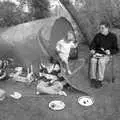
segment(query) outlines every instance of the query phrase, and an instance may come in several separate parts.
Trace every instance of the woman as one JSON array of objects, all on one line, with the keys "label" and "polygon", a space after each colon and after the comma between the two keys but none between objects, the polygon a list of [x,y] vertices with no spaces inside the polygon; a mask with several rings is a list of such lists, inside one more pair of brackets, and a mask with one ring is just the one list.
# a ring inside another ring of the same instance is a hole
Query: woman
[{"label": "woman", "polygon": [[44,93],[51,94],[55,94],[64,95],[66,96],[67,95],[63,90],[62,92],[63,88],[63,87],[66,83],[63,77],[60,76],[61,70],[59,62],[55,60],[51,57],[50,60],[50,64],[46,66],[47,65],[41,64],[40,69],[39,75],[41,80],[40,81],[37,86],[37,90],[36,94]]}]

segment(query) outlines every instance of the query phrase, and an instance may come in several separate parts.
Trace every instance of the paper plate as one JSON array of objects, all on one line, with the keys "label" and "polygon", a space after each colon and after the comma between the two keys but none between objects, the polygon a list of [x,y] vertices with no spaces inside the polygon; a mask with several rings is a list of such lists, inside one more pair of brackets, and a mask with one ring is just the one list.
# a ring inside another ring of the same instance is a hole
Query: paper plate
[{"label": "paper plate", "polygon": [[5,96],[1,97],[0,96],[0,101],[3,101],[5,98]]},{"label": "paper plate", "polygon": [[53,100],[55,101],[51,101],[49,104],[49,108],[51,108],[53,110],[61,110],[65,108],[65,106],[64,102],[57,100]]},{"label": "paper plate", "polygon": [[93,105],[94,101],[94,99],[92,97],[88,96],[83,96],[78,98],[78,103],[83,106],[89,106]]},{"label": "paper plate", "polygon": [[13,97],[15,99],[20,99],[22,96],[19,92],[15,92],[9,96]]}]

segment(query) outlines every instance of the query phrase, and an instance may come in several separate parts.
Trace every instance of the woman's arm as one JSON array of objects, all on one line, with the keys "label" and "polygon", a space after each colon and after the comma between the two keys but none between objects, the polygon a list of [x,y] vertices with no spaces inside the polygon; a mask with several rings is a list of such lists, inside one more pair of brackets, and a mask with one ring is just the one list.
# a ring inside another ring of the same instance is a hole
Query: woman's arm
[{"label": "woman's arm", "polygon": [[59,52],[61,51],[61,47],[62,47],[59,41],[56,45],[56,49],[58,53]]}]

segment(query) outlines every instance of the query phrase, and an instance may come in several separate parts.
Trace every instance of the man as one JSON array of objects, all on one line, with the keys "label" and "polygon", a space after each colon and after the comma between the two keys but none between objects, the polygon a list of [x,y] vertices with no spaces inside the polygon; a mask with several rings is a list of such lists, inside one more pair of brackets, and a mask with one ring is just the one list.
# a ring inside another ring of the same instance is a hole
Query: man
[{"label": "man", "polygon": [[71,71],[69,67],[68,62],[70,51],[71,48],[76,48],[77,46],[77,42],[75,45],[74,40],[74,36],[72,31],[69,31],[67,34],[66,38],[63,39],[57,42],[56,47],[57,52],[61,60],[65,66],[69,75],[70,73],[71,75]]},{"label": "man", "polygon": [[[91,84],[98,88],[101,87],[102,87],[102,82],[104,78],[104,74],[106,65],[107,64],[109,60],[111,55],[116,54],[118,51],[117,39],[116,35],[110,32],[109,30],[110,26],[109,23],[105,22],[101,22],[100,25],[100,32],[96,34],[96,35],[93,40],[90,46],[90,52],[92,55],[91,61],[90,76],[91,80]],[[96,72],[97,64],[98,62],[98,80],[97,77]]]}]

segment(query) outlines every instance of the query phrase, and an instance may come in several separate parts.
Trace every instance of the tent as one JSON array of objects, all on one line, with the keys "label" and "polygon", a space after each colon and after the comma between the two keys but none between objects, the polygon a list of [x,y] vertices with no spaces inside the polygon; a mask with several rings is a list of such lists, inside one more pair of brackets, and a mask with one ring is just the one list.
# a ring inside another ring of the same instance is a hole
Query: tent
[{"label": "tent", "polygon": [[[9,57],[14,59],[17,64],[28,67],[29,67],[32,63],[34,72],[38,72],[39,63],[43,60],[45,61],[48,60],[49,57],[52,56],[56,57],[55,49],[56,43],[59,40],[66,36],[67,32],[73,30],[73,29],[70,23],[66,18],[62,17],[52,17],[50,18],[44,19],[22,24],[12,27],[8,29],[0,35],[0,58],[2,58]],[[73,76],[73,77],[69,79],[72,87],[75,88],[77,87],[79,90],[82,89],[81,86],[82,85],[78,86],[78,82],[79,83],[81,78],[79,79]],[[75,74],[78,74],[74,76],[76,76],[80,75],[80,70]],[[84,92],[80,91],[82,95],[83,94],[86,95]],[[79,66],[81,64],[80,62]]]},{"label": "tent", "polygon": [[[0,58],[2,58],[9,57],[14,59],[17,64],[28,67],[29,67],[32,63],[34,72],[38,72],[39,63],[43,60],[46,61],[51,56],[56,57],[55,49],[56,43],[56,42],[66,36],[67,32],[73,30],[73,29],[70,23],[66,18],[62,17],[52,17],[50,18],[44,19],[22,24],[12,27],[8,29],[0,35]],[[68,80],[72,80],[68,83],[72,83],[71,87],[76,88],[76,85],[79,90],[78,91],[81,89],[81,84],[80,87],[77,85],[76,84],[81,81],[80,80],[76,78],[72,77],[72,78]],[[80,92],[80,93],[85,95],[87,94],[81,91]],[[77,75],[80,75],[79,71],[78,70]]]},{"label": "tent", "polygon": [[30,22],[18,25],[10,28],[3,32],[0,36],[0,58],[3,57],[9,57],[14,58],[15,62],[21,65],[28,66],[31,64],[32,64],[35,71],[38,69],[38,65],[42,59],[48,59],[49,56],[54,55],[54,51],[55,47],[57,41],[63,38],[69,30],[73,30],[73,29],[70,23],[66,18],[62,17],[50,17],[52,18],[48,18]]}]

